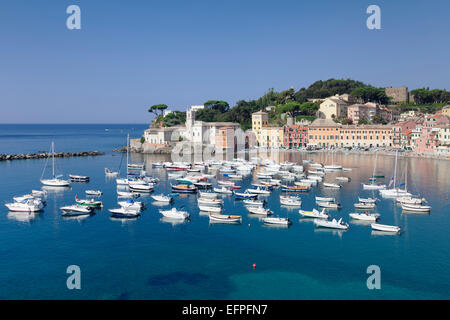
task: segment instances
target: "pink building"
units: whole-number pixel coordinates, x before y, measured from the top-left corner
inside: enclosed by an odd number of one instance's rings
[[[415,140],[414,147],[415,151],[422,154],[427,153],[434,153],[436,149],[439,145],[439,136],[440,128],[435,126],[444,125],[450,123],[450,121],[448,117],[444,115],[440,114],[434,115],[426,115],[424,120],[422,129],[420,137]]]
[[[289,126],[284,126],[284,131],[283,144],[285,148],[297,148],[308,145],[307,144],[307,127],[302,126],[298,125],[293,125]]]
[[[393,126],[393,146],[397,148],[401,148],[405,149],[409,147],[410,147],[408,141],[410,141],[411,135],[412,130],[416,128],[417,125],[415,121],[410,120],[397,123]],[[408,137],[408,133],[409,135],[409,140]]]

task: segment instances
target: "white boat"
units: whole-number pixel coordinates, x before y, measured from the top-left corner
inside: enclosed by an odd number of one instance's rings
[[[398,150],[396,151],[395,164],[393,181],[393,188],[389,189],[381,190],[379,191],[382,196],[386,198],[391,198],[404,197],[411,196],[411,194],[407,192],[407,171],[408,167],[406,167],[405,180],[405,184],[404,182],[405,188],[401,189],[396,186],[397,165],[397,160]]]
[[[230,179],[241,180],[243,179],[243,175],[235,174],[229,174],[228,177]]]
[[[408,204],[402,203],[401,205],[402,209],[406,211],[423,212],[428,212],[431,210],[431,206],[416,205],[412,204]]]
[[[325,172],[314,170],[308,170],[308,174],[313,175],[323,176],[322,177],[325,175]]]
[[[328,228],[337,229],[347,230],[349,227],[349,225],[341,220],[340,218],[337,222],[336,219],[332,219],[331,221],[319,219],[314,220],[314,224],[318,227]]]
[[[121,173],[118,171],[112,171],[111,169],[107,168],[104,169],[105,175],[110,176],[117,176]]]
[[[221,199],[215,199],[203,198],[199,198],[197,199],[198,205],[215,206],[222,206],[223,202],[223,200]]]
[[[168,178],[171,179],[175,179],[182,178],[184,175],[184,173],[178,172],[174,172],[172,173],[168,173]]]
[[[335,178],[336,180],[340,181],[349,182],[350,180],[350,178],[349,177],[339,176]]]
[[[217,199],[218,195],[217,193],[213,192],[199,192],[201,198],[216,199]]]
[[[222,209],[220,206],[207,206],[199,205],[198,208],[199,206],[200,211],[208,212],[219,213],[223,210]]]
[[[316,196],[315,199],[316,201],[329,202],[335,202],[335,198],[333,197],[320,197]]]
[[[347,172],[353,171],[352,170],[352,168],[344,168],[346,167],[342,168],[342,171]]]
[[[309,180],[313,180],[319,182],[320,182],[324,179],[320,176],[316,175],[308,175],[307,178]]]
[[[293,223],[292,222],[289,218],[273,217],[266,217],[262,219],[264,223],[269,224],[285,225],[289,225]]]
[[[371,221],[375,222],[379,217],[380,215],[377,213],[371,213],[373,214],[365,213],[350,213],[349,216],[354,219],[358,220]]]
[[[222,180],[217,181],[218,184],[224,186],[231,186],[231,187],[235,185],[236,184],[232,181]]]
[[[382,190],[386,189],[387,186],[384,184],[366,184],[362,183],[364,191],[365,190]]]
[[[212,187],[212,184],[208,182],[202,181],[196,181],[198,182],[194,182],[194,185],[200,189],[207,189]]]
[[[160,213],[165,217],[175,219],[180,219],[184,220],[189,218],[191,216],[186,211],[182,211],[175,209],[177,208],[173,208],[170,210],[159,210]]]
[[[130,198],[139,197],[140,195],[135,193],[129,192],[117,191],[117,193],[118,197],[123,198]]]
[[[116,180],[116,184],[119,185],[128,185],[129,181],[127,178],[117,178]]]
[[[35,212],[40,211],[43,209],[44,205],[42,201],[34,199],[28,199],[21,202],[8,203],[4,205],[11,211],[14,212]]]
[[[36,197],[31,194],[27,194],[27,195],[13,197],[13,200],[16,202],[23,202],[27,200],[34,200],[36,199],[41,200],[41,199]]]
[[[360,203],[377,203],[375,202],[379,199],[373,198],[361,198],[359,197],[358,199]]]
[[[267,216],[272,214],[273,212],[271,210],[263,208],[264,207],[247,206],[249,207],[246,207],[249,212],[253,214],[261,215],[265,215]]]
[[[340,204],[338,203],[327,202],[321,201],[317,201],[319,202],[316,202],[318,206],[325,208],[336,209],[340,209]]]
[[[52,141],[51,149],[52,157],[52,177],[54,178],[48,179],[43,179],[42,177],[44,176],[45,170],[45,166],[40,180],[42,184],[46,186],[61,187],[69,186],[70,184],[70,180],[66,180],[58,178],[61,176],[55,176],[55,158],[54,141]]]
[[[78,182],[87,182],[91,179],[90,178],[89,176],[83,176],[79,175],[69,174],[69,177],[71,181]]]
[[[120,201],[118,202],[119,206],[130,211],[134,210],[135,211],[140,212],[142,209],[142,203],[140,202],[136,202],[131,198],[126,201]]]
[[[398,202],[402,204],[419,205],[421,205],[424,201],[425,203],[425,198],[419,199],[420,198],[406,197],[398,197],[397,199],[396,197],[396,202]]]
[[[74,205],[60,207],[60,211],[61,209],[63,211],[63,215],[68,215],[72,216],[77,215],[81,215],[92,214],[93,212],[93,208],[76,204]]]
[[[231,194],[234,192],[228,188],[224,187],[218,188],[214,187],[216,188],[213,188],[213,191],[217,193],[224,194]]]
[[[254,194],[269,195],[271,192],[269,190],[263,189],[259,187],[255,188],[256,189],[251,188],[247,189],[246,192]]]
[[[355,208],[360,209],[374,209],[375,207],[375,203],[355,203],[354,206]]]
[[[304,217],[313,218],[323,219],[327,219],[329,218],[329,214],[327,213],[325,209],[321,209],[323,210],[320,212],[316,209],[311,210],[313,211],[299,210],[299,214]]]
[[[173,201],[173,198],[169,196],[165,196],[164,194],[159,194],[161,195],[152,195],[151,197],[156,201],[160,202],[169,203]]]
[[[288,206],[301,206],[302,202],[301,200],[291,199],[284,198],[284,199],[280,197],[280,204]]]
[[[316,180],[306,179],[302,179],[301,178],[300,183],[310,185],[310,186],[312,185],[316,186],[314,185],[317,185],[317,181]],[[298,182],[294,183],[297,184],[297,183]]]
[[[322,164],[318,163],[310,163],[310,164],[309,166],[313,168],[322,168],[323,166]]]
[[[263,207],[264,205],[264,201],[253,199],[244,199],[243,201],[244,205],[250,206],[254,206]]]
[[[238,215],[234,215],[218,214],[211,213],[209,216],[210,222],[232,223],[239,223],[242,221],[242,217]]]
[[[324,188],[325,187],[332,188],[336,188],[338,189],[342,187],[342,186],[337,184],[331,183],[323,183]]]
[[[132,191],[147,193],[149,193],[153,191],[154,189],[153,185],[145,184],[131,184],[130,182],[129,187],[129,189]]]
[[[401,231],[401,227],[388,225],[376,224],[371,224],[371,228],[374,230],[378,231],[391,232],[397,233]]]
[[[101,191],[97,190],[87,190],[85,191],[86,195],[99,196],[101,196],[103,193]]]
[[[109,210],[112,214],[113,217],[126,218],[134,218],[140,216],[140,212],[138,211],[132,210],[122,207],[114,209],[109,209]]]

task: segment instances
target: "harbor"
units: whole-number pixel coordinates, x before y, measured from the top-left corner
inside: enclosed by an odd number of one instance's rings
[[[69,180],[69,174],[89,177],[89,181],[71,181],[68,187],[43,186],[40,179],[47,160],[4,162],[0,163],[0,171],[4,179],[0,186],[2,204],[11,203],[13,198],[41,190],[45,205],[34,213],[12,212],[5,206],[1,209],[0,228],[3,235],[2,252],[6,262],[0,267],[2,291],[11,298],[70,298],[72,294],[57,283],[64,280],[64,268],[71,264],[80,265],[86,277],[86,286],[77,294],[77,298],[98,299],[190,299],[213,298],[219,299],[272,298],[275,291],[280,299],[307,299],[323,297],[333,299],[361,297],[365,299],[418,298],[423,296],[448,299],[448,281],[443,281],[438,270],[446,264],[449,254],[446,242],[449,224],[447,215],[449,207],[447,196],[448,162],[443,160],[406,158],[388,156],[383,155],[285,151],[268,153],[258,159],[254,154],[247,153],[240,157],[173,163],[168,155],[128,154],[118,154],[110,151],[124,144],[129,127],[106,134],[113,143],[105,146],[101,157],[55,158],[55,171],[64,175],[60,179]],[[389,185],[395,170],[399,189],[407,188],[413,199],[426,200],[422,205],[432,207],[428,212],[412,212],[403,208],[417,203],[399,203],[395,199],[383,197],[379,190],[363,190],[363,184],[371,184],[370,177],[377,176],[375,183]],[[384,290],[373,292],[365,289],[365,269],[372,264],[380,265],[384,272]],[[151,187],[151,192],[133,191],[129,184],[120,186],[117,180],[126,178],[127,167],[142,176]],[[189,180],[197,191],[182,193],[172,186],[189,185]],[[400,228],[399,232],[373,229],[373,224]],[[76,215],[71,209],[84,205],[94,207]],[[356,204],[370,204],[375,199],[375,208],[357,210]],[[94,137],[105,129],[100,126],[86,132]],[[106,176],[105,168],[121,172],[118,176]],[[44,178],[51,177],[51,166],[49,158]],[[55,150],[68,148],[60,141],[55,141]],[[321,225],[317,220],[330,221],[332,227]],[[42,141],[42,148],[49,148],[51,141]],[[299,192],[287,192],[282,189],[299,188]],[[266,184],[274,184],[269,192],[265,192]],[[33,273],[29,273],[29,261],[33,261]],[[45,284],[47,289],[43,294],[38,288]],[[127,212],[139,212],[133,216],[125,216]],[[92,143],[101,144],[101,139],[93,139]],[[342,187],[327,187],[325,183]],[[115,211],[130,206],[129,210]],[[417,268],[406,268],[413,263]],[[310,184],[301,180],[315,181]]]

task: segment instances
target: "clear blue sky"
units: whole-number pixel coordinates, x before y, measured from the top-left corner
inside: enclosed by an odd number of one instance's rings
[[[0,5],[0,123],[147,123],[153,117],[146,111],[151,104],[166,103],[173,109],[183,110],[190,104],[200,104],[210,99],[223,99],[233,105],[237,100],[258,98],[270,88],[277,90],[306,87],[316,80],[334,78],[352,78],[377,86],[395,86],[406,85],[411,89],[425,87],[450,89],[450,0],[415,1],[403,0],[377,1],[345,0],[341,1],[263,0],[154,1],[50,0],[33,1],[1,0]],[[366,25],[366,8],[372,4],[380,5],[382,16],[382,30],[367,30]],[[81,7],[82,30],[66,29],[66,7],[74,3]]]

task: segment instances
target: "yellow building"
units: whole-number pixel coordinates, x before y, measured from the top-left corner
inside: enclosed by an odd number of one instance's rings
[[[444,106],[442,109],[442,114],[447,116],[450,117],[450,105],[446,105],[448,106]]]
[[[328,119],[315,119],[308,127],[308,146],[317,147],[322,147],[339,146],[340,127],[343,125],[337,123],[332,120]]]
[[[284,130],[282,127],[262,127],[260,131],[261,131],[260,136],[260,146],[272,148],[279,148],[283,146]]]
[[[259,111],[257,112],[252,114],[252,130],[256,136],[256,140],[258,145],[262,145],[261,136],[261,131],[262,127],[267,127],[268,125],[268,114],[265,112]]]
[[[334,97],[331,97],[324,100],[320,105],[319,112],[322,118],[329,119],[347,117],[347,111],[348,103],[342,99],[338,96]]]
[[[340,128],[339,147],[393,147],[393,130],[392,126],[388,125],[345,125]]]

